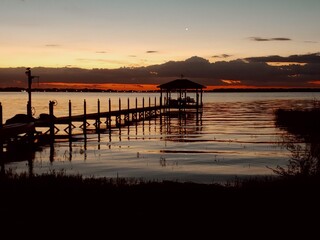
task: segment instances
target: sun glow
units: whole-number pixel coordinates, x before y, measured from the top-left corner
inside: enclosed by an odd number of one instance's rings
[[[84,83],[65,83],[61,82],[47,83],[44,82],[39,84],[38,88],[45,88],[70,89],[93,89],[104,90],[109,91],[107,90],[116,91],[151,91],[158,90],[156,84],[129,84],[109,83],[96,84]]]
[[[320,85],[320,80],[316,80],[314,81],[310,81],[307,83],[318,85]]]

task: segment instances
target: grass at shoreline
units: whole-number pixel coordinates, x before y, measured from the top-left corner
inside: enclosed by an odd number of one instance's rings
[[[235,181],[225,185],[219,184],[201,184],[189,182],[159,181],[146,181],[142,179],[108,178],[84,178],[80,175],[67,175],[62,172],[55,172],[28,177],[28,174],[17,174],[9,172],[0,177],[0,225],[5,229],[38,229],[50,231],[57,228],[74,233],[84,230],[92,229],[96,231],[111,232],[120,227],[123,231],[117,232],[118,238],[129,233],[124,229],[130,229],[136,232],[152,229],[158,234],[167,233],[168,229],[178,232],[199,228],[219,230],[226,227],[231,228],[247,229],[249,227],[263,230],[266,224],[270,224],[279,229],[283,229],[284,224],[295,223],[301,218],[304,223],[309,223],[311,215],[316,215],[320,213],[320,177],[301,178],[295,177],[289,178],[273,177]]]
[[[242,179],[236,179],[225,184],[217,183],[205,184],[189,182],[167,181],[151,181],[135,178],[100,178],[90,177],[86,178],[80,175],[68,175],[63,172],[53,172],[42,174],[38,174],[30,176],[26,173],[19,174],[9,171],[0,177],[0,183],[1,201],[7,201],[8,205],[15,201],[19,202],[22,199],[29,200],[33,200],[46,198],[48,202],[58,200],[62,198],[67,199],[71,199],[80,201],[88,199],[101,199],[106,198],[120,201],[125,198],[133,198],[142,199],[146,197],[151,198],[156,202],[164,198],[179,199],[188,202],[196,196],[195,203],[201,199],[210,199],[214,202],[219,201],[228,201],[228,198],[247,199],[254,197],[262,198],[259,200],[276,197],[280,200],[282,199],[289,200],[292,196],[296,199],[301,197],[301,194],[311,195],[320,193],[320,177],[316,176],[300,177],[302,176],[280,177],[265,177]]]

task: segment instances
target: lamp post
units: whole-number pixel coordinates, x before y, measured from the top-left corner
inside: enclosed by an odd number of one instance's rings
[[[32,84],[32,80],[35,78],[40,78],[37,76],[32,76],[31,74],[31,70],[29,66],[27,69],[26,67],[26,71],[25,74],[27,75],[28,81],[28,96],[27,111],[27,115],[30,117],[32,117],[32,104],[31,100]]]

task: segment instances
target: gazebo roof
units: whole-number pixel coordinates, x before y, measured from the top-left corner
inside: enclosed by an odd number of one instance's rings
[[[177,79],[160,85],[158,86],[157,87],[161,89],[171,90],[182,89],[199,89],[206,88],[206,86],[196,83],[187,79]]]

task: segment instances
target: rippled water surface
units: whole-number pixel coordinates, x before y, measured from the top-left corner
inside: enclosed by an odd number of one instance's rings
[[[78,141],[57,140],[53,146],[46,146],[29,157],[29,161],[22,161],[7,163],[5,169],[11,168],[17,171],[32,171],[36,174],[53,170],[62,170],[68,173],[79,173],[85,176],[110,177],[134,177],[159,180],[163,179],[184,181],[205,182],[231,180],[237,177],[274,174],[268,167],[286,164],[290,156],[289,152],[277,143],[282,141],[282,136],[285,132],[275,127],[274,118],[274,111],[279,108],[301,108],[310,107],[320,97],[320,93],[204,93],[203,97],[204,106],[202,114],[189,113],[179,118],[178,116],[158,118],[142,122],[100,134],[88,134],[86,141],[80,133],[77,137]],[[142,98],[145,97],[145,106],[152,105],[159,100],[159,93],[33,93],[33,100],[35,118],[41,113],[48,113],[48,102],[56,99],[55,116],[68,116],[68,103],[71,99],[73,114],[83,114],[83,102],[86,98],[87,113],[96,111],[98,98],[100,99],[101,111],[108,111],[108,102],[110,98],[113,111],[118,109],[119,97],[122,103],[122,108],[127,108],[127,100],[130,100],[130,107],[135,105],[135,99],[138,98],[138,106],[142,106]],[[26,113],[27,93],[1,93],[0,101],[3,107],[3,115],[4,121],[18,113]],[[59,135],[64,134],[63,129],[67,126],[59,126],[60,130]],[[93,122],[89,122],[89,128],[94,129]],[[75,132],[81,133],[81,129],[77,128]]]

